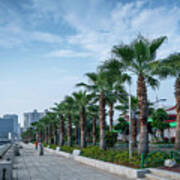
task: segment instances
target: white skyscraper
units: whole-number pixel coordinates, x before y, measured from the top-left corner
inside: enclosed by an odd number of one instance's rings
[[[37,122],[38,121],[44,116],[45,116],[45,115],[47,112],[47,110],[43,111],[45,112],[39,112],[36,110],[35,110],[32,112],[24,113],[24,127],[25,131],[29,126],[30,128],[30,126],[33,122]]]

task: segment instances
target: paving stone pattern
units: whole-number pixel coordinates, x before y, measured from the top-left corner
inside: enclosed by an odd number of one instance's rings
[[[23,149],[21,149],[21,156],[17,157],[15,160],[14,168],[13,170],[13,174],[14,180],[128,180],[127,178],[114,175],[98,169],[82,164],[79,163],[71,159],[66,158],[50,153],[45,152],[45,156],[39,156],[38,152],[33,147],[29,145],[23,144]]]

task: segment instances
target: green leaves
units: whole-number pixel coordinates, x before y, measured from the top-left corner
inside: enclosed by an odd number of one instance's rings
[[[152,118],[153,119],[152,124],[153,128],[160,129],[158,130],[163,130],[169,127],[168,123],[165,122],[165,120],[168,120],[168,115],[166,111],[164,109],[160,108],[158,109],[153,113]]]
[[[155,58],[157,49],[160,47],[167,38],[166,36],[161,36],[163,37],[160,37],[156,39],[153,40],[150,45],[150,49],[151,59],[154,59]]]
[[[166,38],[165,36],[160,37],[151,41],[148,41],[150,40],[144,38],[143,36],[139,35],[132,43],[128,45],[124,45],[122,44],[118,46],[114,46],[112,50],[113,54],[114,54],[116,59],[120,61],[123,65],[123,71],[128,71],[132,72],[137,75],[142,74],[146,79],[146,83],[147,83],[153,88],[158,87],[158,82],[153,76],[161,74],[166,75],[167,71],[168,70],[164,68],[160,69],[159,62],[160,64],[160,60],[155,61],[157,49],[162,45]]]

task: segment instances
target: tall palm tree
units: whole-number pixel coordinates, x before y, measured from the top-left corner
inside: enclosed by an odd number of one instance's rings
[[[65,134],[64,127],[64,122],[65,120],[64,115],[65,111],[64,113],[65,109],[64,104],[62,101],[61,103],[57,104],[59,103],[55,103],[55,107],[51,109],[58,115],[59,119],[59,145],[62,146],[64,145],[64,132]]]
[[[57,144],[57,127],[56,125],[57,121],[57,117],[56,113],[52,112],[48,112],[46,116],[47,116],[49,126],[48,127],[48,133],[49,139],[49,143],[52,144],[52,143]]]
[[[156,59],[156,53],[158,49],[163,43],[165,41],[166,37],[160,37],[151,41],[148,40],[141,36],[138,36],[136,40],[131,43],[130,45],[126,45],[122,44],[113,47],[112,51],[113,53],[116,57],[123,65],[125,71],[129,71],[133,73],[138,77],[137,84],[137,90],[138,104],[139,110],[140,132],[140,137],[139,148],[138,146],[139,153],[147,153],[148,151],[148,136],[147,117],[148,113],[147,102],[147,83],[149,83],[152,87],[156,87],[158,85],[158,81],[153,77],[153,69],[151,65]]]
[[[131,97],[131,107],[132,115],[131,124],[132,122],[131,129],[132,134],[131,132],[132,147],[135,148],[137,145],[136,139],[137,135],[138,127],[138,122],[136,116],[138,113],[138,99],[136,97],[132,96]],[[120,100],[119,103],[120,101],[120,105],[118,105],[115,107],[116,109],[121,111],[122,112],[122,116],[123,116],[127,115],[129,106],[128,101],[127,99],[122,100],[124,101]]]
[[[93,144],[95,147],[97,139],[96,137],[97,135],[96,130],[96,126],[98,117],[98,113],[99,109],[97,105],[91,104],[89,104],[87,108],[88,115],[92,120],[92,130]]]
[[[175,147],[174,148],[179,151],[180,149],[180,53],[176,53],[172,54],[168,57],[164,59],[159,63],[156,64],[157,68],[158,67],[156,72],[157,72],[158,76],[159,74],[161,78],[167,78],[167,76],[171,76],[176,78],[175,83],[175,91],[176,107],[176,111],[177,115],[176,120],[177,123],[176,130]]]
[[[88,94],[87,93],[86,91],[82,91],[80,90],[79,92],[75,92],[74,91],[73,96],[75,103],[78,107],[80,115],[80,121],[81,137],[81,148],[87,147],[86,146],[86,128],[85,130],[86,124],[86,107],[91,99],[92,96]]]
[[[72,114],[74,103],[74,99],[70,96],[66,96],[64,102],[63,100],[64,106],[64,108],[68,123],[67,121],[67,132],[68,142],[68,146],[72,146]]]
[[[102,149],[106,149],[105,136],[105,125],[106,127],[105,120],[105,99],[107,91],[106,92],[107,82],[107,73],[103,72],[98,72],[100,73],[88,73],[86,74],[88,78],[89,82],[89,84],[84,83],[80,83],[76,85],[79,86],[83,86],[89,91],[96,94],[99,98],[99,115],[100,133],[100,148]]]
[[[125,99],[127,94],[124,87],[124,83],[126,82],[130,83],[131,78],[130,77],[128,74],[123,72],[122,70],[123,66],[120,62],[115,59],[110,59],[103,62],[103,64],[99,66],[100,71],[103,71],[110,75],[107,78],[107,88],[108,94],[106,97],[106,101],[109,107],[109,131],[111,132],[113,128],[113,121],[114,109],[114,105],[117,101],[118,99],[123,100]]]

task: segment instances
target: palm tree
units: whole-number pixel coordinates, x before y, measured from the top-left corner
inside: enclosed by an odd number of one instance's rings
[[[99,67],[100,71],[103,71],[109,74],[109,75],[107,78],[107,83],[108,81],[107,88],[108,94],[106,97],[106,101],[109,107],[109,131],[111,132],[113,128],[113,121],[114,109],[114,105],[117,101],[118,99],[123,100],[125,99],[127,94],[124,87],[124,83],[126,82],[130,83],[130,77],[127,73],[123,73],[122,69],[123,67],[121,63],[115,59],[110,59],[106,61],[100,66]]]
[[[136,97],[132,96],[131,97],[131,107],[132,115],[131,124],[132,122],[131,129],[131,134],[132,146],[134,149],[137,145],[136,139],[137,135],[138,127],[138,122],[136,116],[138,113],[138,99]],[[127,115],[129,106],[128,104],[128,100],[126,99],[122,100],[124,101],[120,100],[119,101],[120,105],[118,105],[115,107],[116,109],[121,111],[122,112],[122,116],[123,116]]]
[[[167,76],[171,76],[176,78],[175,83],[175,90],[176,108],[176,114],[177,112],[176,121],[177,123],[176,128],[176,132],[175,145],[174,149],[179,151],[180,149],[180,53],[176,53],[172,54],[168,57],[164,59],[159,63],[156,64],[157,68],[158,66],[156,73],[162,78],[167,78]]]
[[[148,136],[147,117],[148,113],[147,100],[147,83],[149,83],[151,87],[155,88],[158,84],[158,82],[153,76],[153,66],[151,65],[156,59],[156,53],[158,49],[163,43],[165,41],[166,37],[160,37],[151,41],[148,40],[141,36],[138,36],[136,40],[131,43],[130,45],[126,45],[122,44],[117,46],[114,46],[112,50],[113,53],[116,57],[122,64],[124,68],[124,71],[129,71],[133,73],[138,77],[137,84],[137,88],[138,106],[139,110],[140,132],[140,137],[139,148],[138,146],[139,153],[144,153],[145,155],[148,151]]]
[[[86,123],[86,107],[89,102],[91,98],[91,95],[88,95],[86,91],[82,91],[80,90],[79,92],[75,92],[74,91],[73,96],[75,103],[78,107],[80,115],[80,121],[81,137],[81,148],[87,147],[86,146],[86,129],[85,131]]]
[[[89,91],[90,91],[95,94],[99,97],[99,114],[100,132],[100,149],[106,149],[105,136],[105,125],[106,127],[105,120],[105,99],[107,91],[106,92],[107,82],[107,73],[103,72],[98,72],[100,73],[88,73],[86,74],[89,80],[89,84],[81,83],[77,84],[77,86],[83,86]]]
[[[54,112],[58,115],[59,119],[59,145],[62,146],[64,145],[64,123],[65,119],[64,118],[64,114],[65,108],[63,103],[61,102],[62,103],[57,104],[59,103],[55,103],[56,107],[52,108]]]
[[[66,96],[64,102],[63,100],[64,106],[64,108],[67,119],[68,120],[67,125],[67,132],[68,142],[68,146],[70,146],[71,148],[72,144],[72,114],[74,103],[74,99],[70,96]]]
[[[96,137],[97,135],[96,130],[96,126],[97,122],[98,114],[99,109],[97,105],[91,104],[89,104],[87,108],[88,115],[92,120],[92,130],[93,144],[95,147],[97,139]]]
[[[48,127],[48,133],[49,139],[49,143],[52,144],[52,143],[57,144],[57,125],[56,127],[57,121],[57,117],[56,113],[52,112],[48,112],[46,116],[47,116],[49,126]]]

